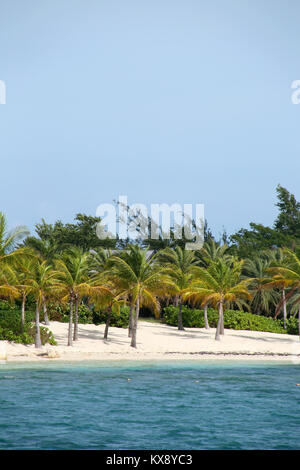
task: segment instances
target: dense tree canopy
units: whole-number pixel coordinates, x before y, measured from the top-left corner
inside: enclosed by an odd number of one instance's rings
[[[278,185],[277,192],[279,213],[272,228],[251,222],[249,229],[242,229],[228,238],[225,230],[221,241],[216,241],[206,224],[204,246],[198,251],[186,250],[184,238],[178,241],[173,238],[167,244],[163,238],[156,240],[157,245],[147,246],[140,240],[100,240],[97,236],[96,228],[101,219],[78,213],[73,224],[64,224],[60,221],[49,225],[44,220],[36,226],[36,236],[27,236],[21,246],[16,245],[28,234],[23,226],[8,232],[5,216],[0,213],[0,299],[17,300],[22,309],[21,335],[24,341],[28,341],[26,307],[33,300],[35,304],[35,314],[36,348],[41,346],[43,338],[40,332],[40,309],[44,314],[44,320],[47,325],[47,309],[53,302],[61,309],[67,309],[67,319],[69,323],[68,345],[78,338],[77,332],[80,309],[84,305],[90,313],[94,305],[99,305],[106,310],[106,339],[111,315],[125,304],[129,310],[129,335],[131,339],[131,346],[136,347],[137,327],[140,309],[144,306],[158,315],[164,305],[174,304],[174,308],[178,308],[178,329],[183,330],[182,309],[194,304],[203,309],[205,327],[209,329],[208,318],[208,308],[218,311],[216,340],[224,333],[223,307],[241,308],[241,316],[246,311],[263,316],[283,319],[283,328],[287,331],[293,327],[294,315],[298,314],[298,321],[300,329],[300,286],[299,282],[300,248],[299,222],[300,218],[300,203],[284,188]],[[73,331],[73,307],[75,307],[74,336]]]
[[[69,246],[76,246],[85,251],[100,247],[113,248],[116,244],[115,240],[100,240],[96,233],[97,224],[102,220],[98,217],[95,217],[78,213],[75,218],[76,223],[69,224],[71,223],[64,224],[60,221],[58,221],[53,224],[47,224],[43,218],[41,223],[36,224],[35,229],[37,236],[26,237],[24,244],[35,249],[39,248],[44,254],[47,253],[51,258],[55,252],[59,252],[65,249]]]
[[[231,248],[231,252],[236,254],[241,258],[251,257],[258,252],[263,250],[281,248],[285,247],[295,249],[296,246],[300,244],[300,203],[296,201],[295,196],[282,186],[278,185],[276,189],[278,201],[276,205],[279,209],[279,213],[272,228],[254,222],[250,223],[250,229],[242,229],[230,236]]]

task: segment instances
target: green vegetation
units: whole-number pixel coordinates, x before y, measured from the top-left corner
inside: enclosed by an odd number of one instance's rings
[[[229,329],[240,330],[262,331],[276,333],[286,333],[282,325],[282,322],[278,320],[241,311],[233,310],[224,310],[224,327]],[[204,314],[203,310],[190,308],[184,305],[182,309],[183,323],[184,327],[204,328],[205,324],[204,319]],[[163,320],[166,324],[173,326],[177,326],[178,307],[170,306],[164,309]],[[209,323],[211,327],[216,328],[218,321],[218,311],[214,309],[209,308],[207,312]],[[291,328],[291,334],[293,334]]]
[[[119,312],[111,312],[110,322],[110,326],[121,328],[128,328],[129,320],[129,313],[130,309],[129,307],[125,305],[121,307]],[[97,325],[102,323],[106,323],[107,317],[107,312],[105,311],[100,311],[98,312],[94,312],[93,317],[93,321],[91,322]]]
[[[137,246],[129,245],[129,249],[111,257],[108,261],[108,268],[106,272],[107,279],[115,285],[121,296],[125,299],[130,299],[131,313],[134,306],[134,314],[130,314],[129,335],[131,338],[131,346],[136,348],[137,325],[141,306],[145,306],[152,310],[157,317],[160,311],[160,304],[158,298],[159,295],[164,296],[171,284],[170,280],[164,274],[164,268],[157,263],[157,258],[148,254],[146,249],[142,249]]]
[[[84,214],[77,214],[75,218],[75,223],[71,224],[64,224],[60,221],[55,222],[55,224],[47,224],[43,218],[42,222],[36,225],[36,232],[37,236],[28,236],[25,240],[23,245],[33,249],[40,253],[41,256],[49,261],[54,259],[55,255],[60,254],[70,247],[76,247],[86,252],[91,249],[96,249],[99,247],[110,248],[114,248],[116,244],[114,240],[100,240],[96,234],[96,228],[101,219],[97,217],[88,216]]]
[[[31,311],[27,311],[27,318],[24,326],[22,326],[20,310],[13,308],[5,302],[1,301],[0,304],[0,340],[6,340],[24,344],[35,344],[35,328],[33,324],[35,315],[35,312]],[[56,345],[56,342],[51,331],[45,327],[40,327],[40,333],[42,346],[48,343],[52,345]]]
[[[165,241],[160,234],[158,240],[101,240],[97,237],[96,228],[101,219],[78,213],[73,224],[63,224],[60,220],[52,225],[45,222],[36,225],[36,236],[28,236],[28,231],[22,226],[8,232],[5,215],[0,212],[0,338],[29,344],[34,342],[37,349],[47,342],[54,344],[53,335],[39,324],[42,318],[47,326],[50,321],[68,322],[68,345],[72,346],[74,341],[78,341],[78,323],[105,323],[104,340],[108,339],[109,326],[127,327],[132,347],[136,347],[137,328],[140,311],[143,307],[159,318],[163,306],[169,306],[164,309],[163,320],[181,330],[185,327],[216,328],[215,340],[220,340],[226,328],[296,334],[300,334],[300,203],[284,188],[279,185],[277,191],[279,213],[272,227],[251,223],[249,229],[242,229],[229,237],[224,233],[220,241],[215,240],[206,223],[204,234],[205,242],[203,248],[197,251],[186,250],[184,237],[177,241],[171,229],[171,239]]]
[[[83,304],[78,306],[78,324],[93,324],[97,325],[101,324],[106,323],[107,317],[107,310],[98,310],[94,308],[90,308]],[[51,321],[57,321],[65,323],[69,323],[69,316],[70,310],[68,304],[50,303],[48,307],[48,311],[49,315]],[[119,312],[112,312],[111,315],[110,326],[124,328],[128,328],[129,316],[129,307],[125,305],[121,306],[121,307]]]
[[[48,311],[49,317],[51,321],[56,321],[64,323],[69,323],[70,309],[69,305],[67,303],[51,302],[48,305]],[[93,311],[85,305],[81,304],[78,307],[78,324],[89,324],[96,323],[92,320],[94,319]]]
[[[274,247],[281,248],[285,247],[293,249],[300,244],[300,203],[296,201],[294,195],[289,193],[286,189],[279,185],[276,189],[278,201],[276,205],[279,209],[279,213],[277,218],[274,223],[273,227],[268,227],[252,222],[249,229],[241,229],[230,237],[230,249],[231,253],[236,255],[240,258],[251,258],[261,252],[267,250],[274,249]]]
[[[178,319],[177,324],[179,330],[183,330],[182,315],[182,306],[185,292],[193,278],[193,269],[198,261],[193,251],[188,251],[178,246],[173,249],[168,247],[158,253],[158,259],[160,263],[164,268],[164,273],[169,276],[171,283],[169,287],[169,291],[173,290],[173,291],[176,296],[176,302],[178,305]]]

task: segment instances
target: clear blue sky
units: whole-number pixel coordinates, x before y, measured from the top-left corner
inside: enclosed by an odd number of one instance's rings
[[[300,78],[300,4],[297,0],[111,0],[0,0],[0,79],[6,82],[8,103],[0,105],[1,209],[7,214],[10,225],[27,224],[31,229],[42,217],[51,223],[58,219],[70,223],[78,211],[93,215],[101,202],[110,202],[121,194],[128,195],[129,203],[204,203],[208,223],[217,237],[224,227],[231,233],[253,221],[270,226],[277,214],[275,188],[278,183],[286,187],[300,199],[299,179],[300,161],[300,105],[291,104],[291,82]]]

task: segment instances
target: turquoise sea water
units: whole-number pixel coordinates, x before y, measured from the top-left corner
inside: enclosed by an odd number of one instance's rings
[[[0,449],[300,449],[300,388],[295,385],[300,382],[300,366],[271,363],[223,362],[177,362],[155,363],[115,362],[108,364],[103,362],[12,364],[0,364]]]

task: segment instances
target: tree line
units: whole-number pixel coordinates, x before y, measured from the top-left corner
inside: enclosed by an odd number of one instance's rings
[[[128,334],[132,347],[137,347],[137,333],[140,308],[146,307],[159,317],[162,306],[171,302],[178,307],[178,329],[183,331],[182,314],[182,304],[199,305],[204,311],[205,327],[209,328],[206,310],[210,307],[218,308],[218,321],[215,338],[219,341],[224,332],[224,308],[236,308],[265,316],[282,317],[285,329],[288,316],[298,315],[300,335],[300,253],[299,245],[300,222],[300,205],[286,189],[278,185],[277,190],[279,214],[272,228],[251,224],[252,230],[242,230],[228,238],[225,233],[222,240],[216,241],[206,225],[204,247],[197,251],[185,250],[184,240],[155,240],[155,245],[151,245],[151,240],[141,242],[128,240],[120,245],[118,240],[99,240],[96,235],[97,218],[80,214],[76,216],[76,223],[64,225],[59,221],[52,225],[44,221],[36,226],[36,236],[30,236],[24,226],[8,232],[5,214],[0,213],[0,297],[14,302],[17,298],[21,303],[21,322],[25,324],[27,297],[33,298],[35,303],[35,347],[41,347],[40,328],[40,316],[42,311],[46,324],[49,324],[47,309],[50,301],[69,305],[68,345],[72,346],[74,341],[78,341],[78,307],[84,301],[106,310],[106,321],[104,337],[108,337],[111,313],[119,310],[123,304],[129,305],[129,317]]]

